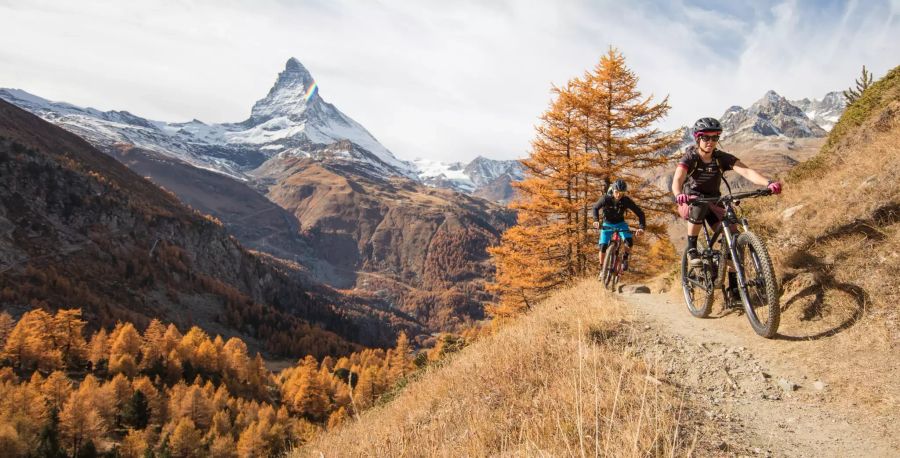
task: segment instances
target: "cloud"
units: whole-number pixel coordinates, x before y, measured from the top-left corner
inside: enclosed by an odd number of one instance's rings
[[[640,79],[639,87],[645,95],[670,96],[671,112],[661,127],[673,128],[703,116],[717,116],[733,104],[749,105],[770,88],[792,98],[815,97],[850,85],[864,63],[880,77],[900,60],[898,2],[715,2],[704,0],[624,3],[620,2],[457,1],[343,0],[295,2],[276,1],[242,2],[237,1],[123,2],[85,0],[75,3],[41,1],[0,3],[0,16],[5,18],[0,39],[0,87],[19,87],[41,96],[104,109],[125,109],[152,119],[179,121],[197,118],[207,122],[232,122],[246,119],[253,103],[264,96],[290,56],[298,57],[318,81],[321,96],[361,123],[399,157],[457,160],[483,155],[500,159],[525,156],[539,115],[549,106],[551,85],[559,85],[593,67],[610,45],[618,47]]]

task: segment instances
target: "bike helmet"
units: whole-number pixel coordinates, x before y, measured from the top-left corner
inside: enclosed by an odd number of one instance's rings
[[[627,184],[624,180],[620,179],[618,179],[610,186],[610,190],[613,191],[626,192],[627,190]]]
[[[705,117],[696,121],[693,127],[693,136],[695,140],[701,135],[705,133],[721,133],[723,129],[721,124],[716,118]]]

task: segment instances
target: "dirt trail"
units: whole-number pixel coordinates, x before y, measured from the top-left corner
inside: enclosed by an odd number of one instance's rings
[[[827,340],[769,340],[756,336],[744,315],[734,312],[708,319],[698,319],[691,316],[680,299],[668,294],[626,294],[617,295],[634,306],[635,319],[630,338],[632,346],[659,371],[658,380],[684,388],[686,397],[699,401],[702,411],[700,417],[690,420],[702,424],[705,431],[699,448],[723,456],[772,456],[861,457],[900,456],[900,421],[897,410],[897,372],[889,373],[897,367],[871,367],[890,385],[878,394],[880,408],[871,408],[871,404],[855,398],[854,384],[842,380],[834,381],[830,368],[833,355],[821,354],[834,346]]]

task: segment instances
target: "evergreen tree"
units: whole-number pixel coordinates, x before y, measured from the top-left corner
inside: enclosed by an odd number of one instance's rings
[[[844,91],[843,94],[848,104],[848,105],[854,103],[873,82],[873,75],[867,71],[867,70],[864,64],[862,67],[862,72],[860,78],[855,81],[856,85],[856,88],[851,87]]]
[[[38,444],[35,450],[35,456],[42,458],[65,458],[67,455],[60,444],[59,435],[59,416],[57,408],[51,408],[47,422],[41,430],[38,437]]]
[[[147,398],[141,390],[135,390],[130,400],[126,404],[122,414],[124,424],[139,430],[145,428],[149,422],[151,412]]]
[[[76,456],[78,458],[97,458],[99,455],[93,440],[89,440],[80,448]]]

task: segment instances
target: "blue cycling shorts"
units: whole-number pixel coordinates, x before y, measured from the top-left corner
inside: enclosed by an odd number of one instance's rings
[[[609,223],[604,221],[601,230],[598,245],[608,245],[610,242],[615,229],[629,231],[620,233],[620,237],[627,239],[633,238],[629,229],[628,223],[624,221],[619,223]]]

